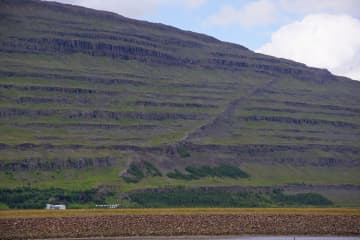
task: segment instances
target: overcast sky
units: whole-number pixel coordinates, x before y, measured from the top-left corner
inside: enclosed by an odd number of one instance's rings
[[[354,79],[360,80],[360,0],[220,0],[91,0],[56,0],[60,2],[115,12],[127,17],[162,23],[178,27],[187,30],[204,33],[215,37],[221,40],[238,43],[258,52],[299,61],[311,66],[326,68],[335,74],[347,76]]]

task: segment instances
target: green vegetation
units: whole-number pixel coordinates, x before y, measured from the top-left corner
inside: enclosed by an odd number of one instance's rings
[[[187,174],[182,173],[176,169],[172,172],[171,172],[166,175],[170,178],[178,179],[191,180],[198,179],[206,177],[220,177],[241,178],[248,178],[249,176],[248,174],[239,168],[240,167],[225,164],[221,164],[221,165],[213,167],[206,166],[198,167],[193,167],[189,166],[184,169],[189,173]]]
[[[150,177],[162,176],[161,172],[153,165],[150,162],[146,161],[142,162],[144,163],[136,163],[132,162],[127,170],[126,175],[121,177],[128,183],[136,183],[140,181],[142,179],[147,176]]]
[[[185,174],[176,169],[175,168],[174,172],[171,172],[167,173],[167,176],[170,178],[178,179],[191,180],[193,179],[191,175],[189,174]]]
[[[177,151],[181,158],[183,158],[190,157],[191,156],[189,152],[187,150],[185,146],[178,146],[177,149]]]
[[[0,200],[1,206],[8,206],[9,208],[26,209],[39,209],[44,208],[47,203],[56,204],[65,204],[69,205],[74,208],[83,208],[87,206],[92,206],[96,203],[103,203],[106,197],[113,196],[113,193],[108,192],[104,193],[99,193],[95,190],[74,191],[70,191],[62,189],[57,188],[43,189],[37,189],[25,187],[24,188],[8,189],[0,189]]]
[[[47,203],[56,204],[66,204],[68,208],[92,208],[97,204],[101,204],[105,203],[109,200],[116,202],[122,207],[282,207],[323,206],[332,205],[332,202],[321,195],[316,193],[285,194],[277,189],[272,192],[256,192],[252,191],[238,192],[234,192],[219,190],[188,189],[181,187],[160,191],[148,191],[129,193],[128,199],[120,200],[115,198],[115,193],[108,191],[87,190],[81,191],[71,191],[57,188],[39,189],[24,187],[25,188],[6,189],[0,188],[0,205],[1,209],[43,209]]]
[[[143,172],[139,166],[134,163],[131,163],[127,171],[128,174],[130,174],[130,176],[123,176],[123,178],[126,182],[131,183],[131,182],[135,183],[141,180],[145,176]]]
[[[209,176],[223,177],[240,178],[246,178],[250,176],[239,168],[240,167],[225,164],[221,164],[221,165],[214,167],[203,166],[198,168],[190,166],[186,167],[186,171],[188,171],[193,178],[199,178]]]
[[[7,204],[0,202],[0,210],[5,210],[9,209],[9,206]]]
[[[332,204],[332,202],[319,194],[315,193],[308,193],[289,195],[277,190],[269,193],[265,192],[254,192],[250,191],[244,192],[233,192],[217,190],[206,190],[194,189],[178,188],[173,190],[159,191],[149,191],[129,194],[129,197],[132,201],[138,204],[142,207],[217,207],[278,207],[301,206],[328,206]]]
[[[146,171],[147,174],[151,176],[162,176],[161,172],[153,165],[150,162],[146,161],[144,163]]]
[[[274,202],[280,203],[280,205],[301,205],[299,206],[305,205],[322,206],[326,205],[330,205],[333,203],[332,202],[323,196],[317,193],[308,193],[288,194],[284,194],[280,191],[278,190],[274,190],[272,196],[271,196]]]

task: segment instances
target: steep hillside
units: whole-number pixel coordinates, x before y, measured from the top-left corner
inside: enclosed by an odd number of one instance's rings
[[[242,46],[220,41],[211,37],[163,25],[129,19],[115,14],[68,5],[34,0],[0,0],[0,188],[12,188],[22,186],[45,189],[53,187],[69,190],[103,189],[121,193],[136,189],[179,186],[232,186],[255,187],[296,185],[292,188],[283,187],[291,192],[313,191],[322,193],[338,204],[349,205],[360,205],[360,83],[346,78],[335,76],[326,70],[308,67],[303,64],[255,53]]]

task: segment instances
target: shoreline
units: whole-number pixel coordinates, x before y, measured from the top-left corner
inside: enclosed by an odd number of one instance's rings
[[[316,236],[275,236],[253,235],[244,235],[240,236],[152,236],[130,237],[104,237],[100,238],[98,237],[76,238],[57,238],[56,240],[289,240],[293,240],[294,238],[298,240],[305,240],[304,238],[307,238],[306,240],[310,237],[313,240],[326,240],[330,239],[339,240],[356,240],[360,238],[353,236],[332,236],[326,235]],[[36,240],[54,240],[56,239],[38,239]]]
[[[61,216],[47,217],[26,217],[0,218],[0,231],[4,240],[21,239],[77,238],[126,237],[130,237],[153,236],[158,238],[162,236],[239,236],[247,235],[256,236],[322,236],[326,235],[337,236],[360,236],[360,215],[320,214],[301,214],[295,213],[293,214],[161,214],[127,215]]]
[[[295,236],[287,235],[289,236],[282,235],[278,236],[274,235],[273,236],[263,235],[249,235],[225,236],[227,235],[221,236],[217,236],[193,235],[191,236],[139,236],[133,237],[135,236],[129,237],[101,237],[73,238],[60,238],[34,239],[37,240],[169,240],[227,240],[233,240],[237,239],[242,240],[252,239],[257,240],[258,238],[264,240],[268,238],[272,240],[276,239],[289,240],[293,240],[294,238],[300,240],[311,237],[311,239],[315,238],[316,240],[319,239],[323,240],[326,239],[333,239],[333,238],[337,240],[341,239],[360,239],[356,236],[339,236],[325,235],[309,236],[305,235],[301,236]]]

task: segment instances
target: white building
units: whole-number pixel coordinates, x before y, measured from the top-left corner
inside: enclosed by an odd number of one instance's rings
[[[96,205],[97,208],[109,208],[113,209],[114,208],[118,208],[119,206],[119,204],[102,204],[100,205]]]
[[[66,208],[66,206],[64,205],[60,205],[46,204],[46,209],[49,210],[65,210]]]

